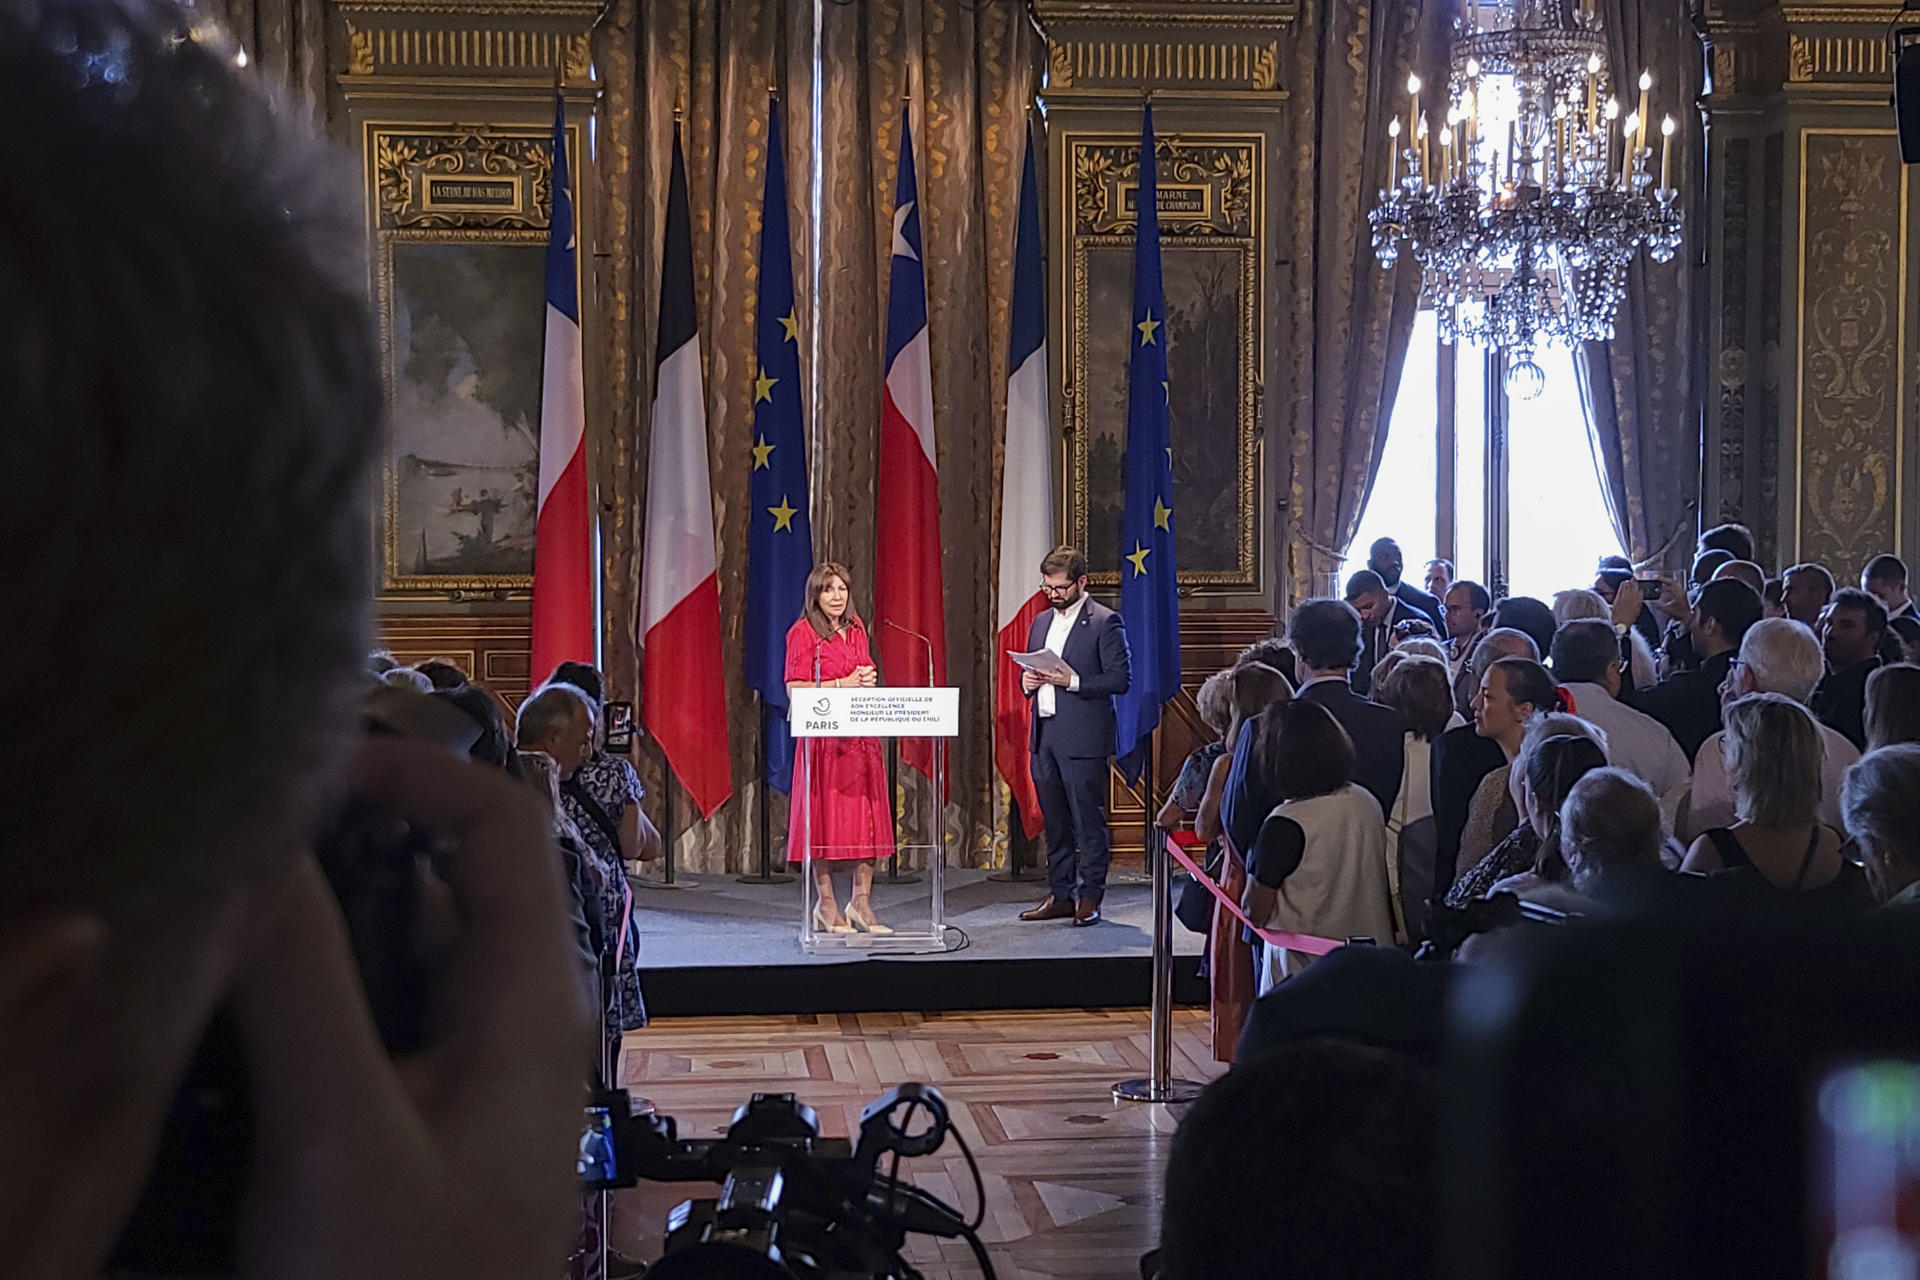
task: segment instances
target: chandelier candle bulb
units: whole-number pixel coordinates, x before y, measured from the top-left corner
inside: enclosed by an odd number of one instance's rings
[[[1638,86],[1640,95],[1637,116],[1640,126],[1640,133],[1636,141],[1638,146],[1645,147],[1645,130],[1650,122],[1649,107],[1649,92],[1653,82],[1650,71],[1643,70],[1638,81]]]
[[[1397,117],[1390,121],[1388,129],[1389,141],[1389,177],[1386,189],[1390,198],[1397,185],[1397,164],[1399,148],[1399,141],[1402,131]]]
[[[1639,124],[1638,114],[1630,114],[1624,123],[1623,134],[1623,154],[1621,170],[1621,183],[1631,191],[1631,177],[1635,155]]]
[[[1675,122],[1670,115],[1663,119],[1661,128],[1662,138],[1661,178],[1660,185],[1662,190],[1670,190],[1670,166],[1671,140],[1676,128]]]
[[[1429,144],[1429,130],[1427,117],[1423,114],[1419,120],[1418,129],[1420,177],[1423,184],[1429,184],[1431,175]]]
[[[1419,94],[1422,87],[1422,82],[1417,74],[1409,74],[1407,81],[1407,88],[1411,99],[1407,127],[1409,135],[1409,141],[1418,136],[1419,106]]]

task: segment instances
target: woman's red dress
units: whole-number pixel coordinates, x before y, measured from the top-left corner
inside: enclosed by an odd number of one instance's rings
[[[890,857],[896,851],[883,757],[878,738],[802,738],[796,742],[788,847],[789,863],[799,863],[810,839],[814,860],[848,860]],[[785,664],[786,681],[831,681],[852,675],[858,667],[873,664],[864,628],[850,627],[822,642],[804,616],[788,631]],[[797,689],[793,695],[797,707],[807,692]]]

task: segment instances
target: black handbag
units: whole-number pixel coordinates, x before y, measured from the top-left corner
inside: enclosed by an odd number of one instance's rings
[[[1174,913],[1179,922],[1190,931],[1204,935],[1210,932],[1216,898],[1198,879],[1190,875],[1183,878],[1175,892]],[[1224,864],[1224,847],[1216,841],[1208,847],[1205,860],[1202,865],[1208,877],[1217,883]]]

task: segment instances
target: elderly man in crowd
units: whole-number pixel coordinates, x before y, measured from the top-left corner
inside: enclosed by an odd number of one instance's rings
[[[1783,575],[1782,603],[1787,617],[1811,629],[1817,628],[1821,614],[1829,603],[1835,588],[1833,576],[1824,566],[1816,563],[1803,563],[1788,568]]]
[[[1610,623],[1597,619],[1572,619],[1555,633],[1550,660],[1556,678],[1574,701],[1575,713],[1599,727],[1606,736],[1608,762],[1645,782],[1659,801],[1662,813],[1671,818],[1682,802],[1691,777],[1688,762],[1672,734],[1658,721],[1618,700],[1623,686],[1621,637]]]
[[[1736,661],[1720,691],[1726,704],[1752,693],[1775,693],[1807,705],[1824,671],[1821,646],[1811,630],[1790,619],[1764,619],[1746,632]],[[1723,752],[1723,733],[1715,733],[1704,742],[1694,763],[1690,801],[1676,828],[1676,835],[1688,842],[1710,828],[1732,826],[1737,819]],[[1837,828],[1840,823],[1840,782],[1847,768],[1859,758],[1859,750],[1844,736],[1822,723],[1819,732],[1823,746],[1822,791],[1817,810],[1818,821]]]

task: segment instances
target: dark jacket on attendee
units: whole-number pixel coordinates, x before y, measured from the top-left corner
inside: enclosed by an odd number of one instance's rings
[[[1113,698],[1128,691],[1130,683],[1130,655],[1121,615],[1088,597],[1066,639],[1060,657],[1078,676],[1078,689],[1056,686],[1051,731],[1056,753],[1079,758],[1099,758],[1114,755],[1117,729]],[[1029,634],[1029,650],[1044,648],[1054,615],[1049,609],[1035,619]],[[1038,751],[1041,716],[1031,715],[1029,748]],[[1027,694],[1031,707],[1036,693]]]
[[[1456,872],[1466,870],[1456,866],[1461,840],[1475,792],[1486,777],[1507,762],[1496,740],[1480,736],[1470,724],[1443,732],[1433,743],[1430,767],[1430,789],[1436,832],[1435,874],[1434,896],[1443,898]]]
[[[1736,654],[1730,649],[1701,662],[1697,669],[1676,673],[1648,688],[1630,692],[1623,689],[1620,700],[1658,720],[1667,727],[1692,762],[1705,740],[1722,729],[1721,704],[1718,688],[1727,678]]]
[[[1402,783],[1407,722],[1400,712],[1356,694],[1347,681],[1332,678],[1305,682],[1297,695],[1300,699],[1320,703],[1345,728],[1356,750],[1356,767],[1353,781],[1369,791],[1380,804],[1383,815],[1391,815]]]
[[[1880,658],[1876,656],[1826,675],[1816,687],[1809,702],[1809,707],[1818,720],[1845,737],[1858,749],[1865,751],[1864,708],[1867,678],[1882,664]]]
[[[1404,621],[1430,621],[1419,610],[1397,599],[1391,599],[1385,616],[1375,626],[1362,628],[1362,652],[1350,676],[1350,683],[1354,692],[1363,697],[1369,697],[1371,676],[1374,667],[1395,646],[1394,628]]]
[[[1413,585],[1403,578],[1392,590],[1394,597],[1408,610],[1417,615],[1423,616],[1433,624],[1435,637],[1443,639],[1447,636],[1447,631],[1442,603],[1436,597]]]

